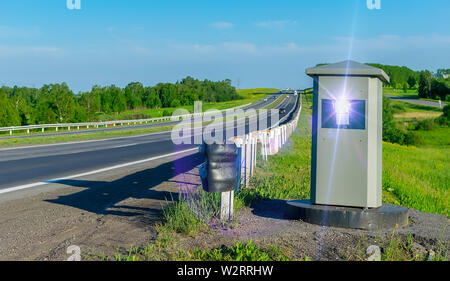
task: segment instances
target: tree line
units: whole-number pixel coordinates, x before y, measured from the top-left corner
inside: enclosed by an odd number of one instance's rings
[[[450,73],[450,69],[438,69],[436,73],[432,73],[430,70],[414,71],[405,66],[399,67],[401,66],[384,65],[371,63],[367,65],[383,69],[390,77],[390,83],[384,85],[386,86],[390,86],[396,89],[416,89],[417,87],[419,97],[426,98],[446,100],[450,99],[450,79],[448,76]]]
[[[199,80],[191,77],[187,77],[175,83],[160,83],[154,86],[145,86],[138,82],[133,82],[122,88],[113,85],[109,86],[94,86],[91,91],[75,94],[66,83],[45,85],[39,89],[26,87],[0,87],[0,127],[26,125],[56,123],[70,123],[96,121],[99,113],[118,114],[126,110],[156,108],[176,107],[190,105],[199,100],[206,102],[220,102],[234,100],[241,98],[231,84],[231,80],[227,79],[222,81]]]

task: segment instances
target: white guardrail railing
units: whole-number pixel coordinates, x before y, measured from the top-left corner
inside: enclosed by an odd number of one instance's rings
[[[169,116],[154,118],[147,119],[125,120],[106,121],[100,122],[74,123],[43,124],[23,126],[1,127],[0,132],[9,132],[9,135],[12,135],[14,131],[23,131],[29,134],[31,130],[40,130],[44,133],[46,128],[55,128],[56,132],[57,132],[59,128],[67,128],[69,132],[72,129],[80,130],[80,128],[84,128],[88,129],[91,128],[108,127],[124,126],[153,123],[161,122],[174,121],[180,120],[184,118],[192,118],[200,116],[204,116],[212,113],[205,112],[203,113],[196,113],[185,115]],[[235,110],[249,106],[251,103],[243,105],[236,107],[230,108]],[[220,110],[223,112],[231,109]]]
[[[240,187],[248,187],[250,179],[254,174],[257,160],[258,145],[260,145],[262,158],[264,161],[268,161],[268,156],[277,154],[282,147],[286,144],[289,138],[297,128],[298,122],[302,108],[302,97],[300,93],[295,105],[291,111],[282,118],[275,124],[268,129],[252,132],[243,136],[235,137],[231,139],[239,149],[238,164],[238,176],[237,193]],[[231,220],[233,216],[233,201],[235,190],[227,192],[222,192],[221,197],[221,207],[220,218],[223,220]],[[287,124],[280,125],[290,117],[294,111],[295,115]]]
[[[272,155],[277,154],[280,149],[284,146],[297,127],[302,107],[302,98],[300,94],[297,100],[296,98],[296,103],[292,110],[271,127],[269,129],[252,132],[246,135],[237,137],[233,139],[238,148],[241,148],[241,159],[240,163],[241,171],[240,175],[241,185],[247,187],[250,179],[254,174],[257,156],[256,158],[259,143],[261,150],[262,159],[266,161],[268,160],[268,155]],[[287,124],[280,125],[290,117],[293,112],[297,114]]]

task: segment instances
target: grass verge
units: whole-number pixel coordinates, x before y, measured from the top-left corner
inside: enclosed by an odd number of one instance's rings
[[[174,126],[161,126],[159,127],[155,127],[143,129],[137,129],[110,131],[94,133],[91,133],[68,135],[44,136],[40,137],[26,138],[22,138],[0,139],[0,147],[13,147],[31,145],[38,145],[82,141],[96,140],[113,138],[130,136],[134,136],[151,133],[161,132],[166,131],[170,131]]]

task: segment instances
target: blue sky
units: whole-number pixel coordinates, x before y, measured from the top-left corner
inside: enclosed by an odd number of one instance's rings
[[[302,88],[310,86],[313,82],[304,73],[306,68],[321,62],[338,62],[349,58],[362,62],[376,62],[386,64],[405,65],[416,70],[450,68],[450,0],[381,0],[381,10],[368,10],[365,0],[318,0],[272,1],[234,0],[185,1],[81,0],[81,10],[68,10],[65,0],[5,0],[0,2],[0,85],[40,86],[47,83],[67,82],[74,91],[88,91],[94,84],[123,86],[132,81],[138,81],[146,85],[153,85],[159,82],[174,82],[189,75],[201,79],[220,80],[230,78],[235,86],[239,77],[242,88],[263,87],[290,88]]]

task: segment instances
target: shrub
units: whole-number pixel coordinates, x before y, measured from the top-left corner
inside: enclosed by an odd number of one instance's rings
[[[443,114],[442,116],[448,119],[450,119],[450,105],[446,105],[443,109]]]
[[[165,108],[162,115],[165,116],[171,116],[172,114],[172,112],[170,110],[166,109]]]
[[[436,129],[438,127],[434,119],[425,119],[418,122],[415,128],[417,130],[421,130],[428,131]]]
[[[383,140],[387,142],[393,143],[404,144],[405,142],[405,136],[406,136],[405,132],[398,128],[394,126],[392,126],[383,132]]]
[[[143,119],[147,119],[151,118],[151,115],[142,113],[135,113],[137,114],[132,114],[124,115],[123,114],[122,119],[127,120],[132,120]]]
[[[418,133],[413,131],[409,131],[405,134],[404,143],[407,145],[413,145],[415,146],[420,145],[424,143],[424,139],[422,135],[418,134]]]
[[[406,112],[406,109],[404,104],[396,103],[391,106],[393,114],[394,113],[401,113]]]
[[[196,217],[196,216],[189,207],[189,206],[181,197],[179,201],[173,202],[163,209],[163,216],[166,222],[163,226],[166,231],[173,232],[182,233],[188,235],[194,234],[205,225]]]
[[[180,106],[181,104],[179,100],[177,99],[175,99],[171,102],[170,107],[174,107],[175,108]]]

